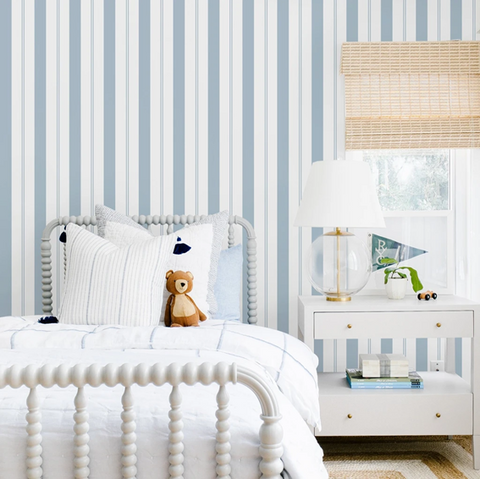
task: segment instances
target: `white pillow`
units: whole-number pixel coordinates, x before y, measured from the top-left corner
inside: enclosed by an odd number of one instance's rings
[[[190,271],[194,277],[194,289],[190,294],[199,308],[208,318],[213,317],[217,310],[217,303],[214,291],[217,275],[218,264],[224,236],[227,230],[229,215],[228,210],[213,215],[209,215],[195,223],[188,225],[172,234],[176,238],[181,237],[179,244],[185,243],[192,248],[187,253],[172,256],[169,269],[176,270]],[[124,246],[151,239],[154,235],[127,216],[117,212],[103,205],[96,205],[95,210],[99,235],[119,246]],[[211,246],[207,248],[205,233],[196,229],[203,225],[211,225],[213,229]],[[164,297],[168,298],[169,292],[165,289]],[[160,319],[164,321],[164,310]],[[207,259],[209,264],[204,266]],[[205,279],[205,272],[207,272],[207,278]]]
[[[60,322],[72,324],[119,324],[127,326],[154,326],[158,324],[163,308],[163,285],[168,261],[175,245],[175,238],[169,236],[154,238],[150,241],[134,244],[120,249],[112,243],[74,224],[68,224],[66,230],[66,277],[59,315]]]

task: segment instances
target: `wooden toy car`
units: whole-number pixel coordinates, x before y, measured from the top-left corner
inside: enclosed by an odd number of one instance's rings
[[[431,299],[429,298],[433,298],[435,301],[437,298],[437,293],[434,292],[430,290],[426,291],[418,294],[418,296],[417,296],[419,300],[425,299],[427,301]]]

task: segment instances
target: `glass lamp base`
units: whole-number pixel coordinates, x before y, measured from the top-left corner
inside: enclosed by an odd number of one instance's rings
[[[320,236],[312,243],[308,259],[308,266],[309,278],[314,288],[325,296],[327,301],[344,302],[351,301],[351,297],[363,288],[368,281],[371,271],[371,256],[366,245],[350,232],[343,231],[338,227],[334,231],[326,232]]]

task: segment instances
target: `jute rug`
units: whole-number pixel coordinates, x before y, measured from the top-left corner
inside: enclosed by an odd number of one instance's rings
[[[452,440],[444,436],[427,436],[425,437],[360,437],[338,438],[318,438],[325,455],[324,460],[331,479],[464,479],[480,479],[480,471],[473,470],[471,436],[454,436]]]

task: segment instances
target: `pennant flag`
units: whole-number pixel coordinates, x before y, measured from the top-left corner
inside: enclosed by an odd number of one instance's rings
[[[393,258],[400,262],[402,262],[428,252],[428,251],[397,242],[397,241],[374,234],[370,234],[371,240],[372,262],[372,271],[376,271],[384,268],[390,265],[380,264],[380,260],[384,258]]]

